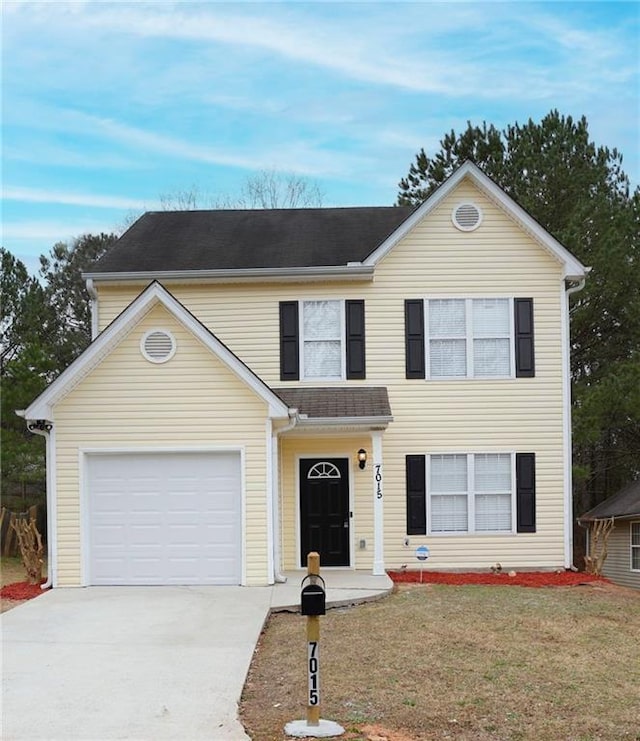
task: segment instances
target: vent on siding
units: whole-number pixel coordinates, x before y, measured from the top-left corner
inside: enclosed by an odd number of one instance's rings
[[[482,220],[482,213],[479,207],[472,203],[462,203],[455,207],[452,213],[452,219],[453,223],[459,230],[466,231],[471,231],[479,227]]]
[[[164,363],[171,359],[175,353],[176,349],[176,345],[175,340],[171,333],[165,330],[156,329],[148,332],[143,336],[141,343],[141,350],[144,357],[149,361],[155,363]]]

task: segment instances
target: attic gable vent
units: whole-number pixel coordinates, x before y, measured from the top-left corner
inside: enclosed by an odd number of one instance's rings
[[[141,341],[141,351],[144,357],[149,361],[153,363],[164,363],[171,359],[175,353],[176,349],[176,343],[172,334],[166,330],[160,329],[155,329],[145,333]]]
[[[452,213],[452,222],[460,231],[472,231],[480,226],[482,219],[482,212],[479,207],[472,203],[462,203],[455,207]]]

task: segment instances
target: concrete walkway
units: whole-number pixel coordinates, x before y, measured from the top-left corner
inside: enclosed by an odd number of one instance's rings
[[[104,587],[53,590],[0,616],[2,634],[3,714],[1,736],[4,740],[107,741],[114,739],[169,739],[231,741],[248,738],[237,718],[237,706],[258,637],[270,611],[297,608],[303,571],[290,573],[288,583],[264,588],[220,587]],[[392,588],[388,578],[337,570],[325,573],[329,605],[353,604],[382,596]]]

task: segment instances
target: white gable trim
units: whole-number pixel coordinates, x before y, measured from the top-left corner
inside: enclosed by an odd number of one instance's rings
[[[424,218],[440,204],[458,185],[465,178],[471,179],[478,188],[509,215],[545,249],[564,266],[564,279],[577,280],[587,275],[587,268],[553,237],[534,219],[487,176],[473,162],[467,161],[460,167],[402,224],[375,250],[361,263],[366,266],[375,266],[381,260]]]
[[[155,305],[161,305],[168,311],[216,356],[242,381],[269,406],[269,418],[289,418],[289,409],[267,385],[205,327],[176,299],[160,283],[154,282],[147,287],[38,398],[25,410],[24,415],[27,420],[43,419],[54,421],[53,407],[59,402],[93,370],[145,316]]]

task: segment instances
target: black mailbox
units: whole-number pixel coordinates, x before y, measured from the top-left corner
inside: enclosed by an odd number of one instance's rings
[[[308,575],[302,580],[301,603],[301,614],[307,616],[314,616],[325,615],[326,611],[326,600],[324,580],[319,575]],[[309,579],[309,584],[305,584]]]

